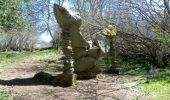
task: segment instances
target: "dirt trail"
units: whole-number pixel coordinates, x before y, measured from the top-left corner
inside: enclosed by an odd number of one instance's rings
[[[84,80],[78,80],[78,85],[73,87],[69,87],[65,88],[57,86],[58,87],[54,87],[45,83],[40,82],[32,79],[32,78],[37,72],[41,71],[45,71],[51,74],[57,74],[61,73],[61,71],[53,70],[46,68],[45,69],[46,65],[44,65],[39,62],[35,61],[34,62],[32,58],[27,58],[25,61],[17,65],[12,69],[8,70],[5,75],[2,76],[1,79],[5,83],[7,83],[3,86],[6,87],[11,93],[14,99],[15,100],[133,100],[135,99],[144,100],[146,94],[140,89],[138,85],[138,81],[136,81],[136,77],[120,76],[112,76],[114,77],[108,76],[107,78],[103,78],[97,77],[96,79]]]

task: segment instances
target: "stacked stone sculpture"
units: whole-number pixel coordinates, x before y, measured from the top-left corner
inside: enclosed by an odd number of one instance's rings
[[[54,5],[54,11],[55,17],[59,25],[62,30],[61,36],[62,38],[62,48],[64,56],[65,56],[64,63],[63,73],[57,77],[55,82],[60,84],[64,84],[67,86],[73,85],[75,83],[76,75],[78,79],[79,78],[88,78],[95,77],[100,71],[99,67],[98,66],[98,59],[104,52],[108,52],[108,47],[107,50],[104,50],[105,46],[103,45],[107,39],[105,36],[99,35],[100,38],[97,40],[97,44],[99,44],[95,46],[86,41],[83,37],[80,31],[80,27],[82,23],[81,17],[77,14],[69,11],[65,8],[59,5],[55,4]]]

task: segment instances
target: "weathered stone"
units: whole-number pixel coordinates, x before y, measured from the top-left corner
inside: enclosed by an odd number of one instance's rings
[[[95,76],[98,72],[99,74],[99,69],[97,64],[97,60],[99,57],[101,53],[101,49],[98,47],[90,45],[83,37],[81,33],[80,34],[81,18],[78,14],[74,13],[72,13],[66,9],[56,4],[54,4],[54,10],[55,16],[59,25],[62,29],[62,35],[61,33],[63,45],[63,52],[64,54],[67,58],[69,58],[64,61],[64,68],[63,73],[59,79],[60,84],[61,83],[65,82],[70,83],[74,83],[72,80],[73,77],[66,75],[73,75],[74,71],[69,74],[67,73],[71,71],[72,66],[71,62],[72,60],[74,61],[73,63],[75,71],[78,75],[79,77],[80,75],[87,76]]]
[[[77,75],[73,73],[63,73],[65,74],[60,74],[57,76],[56,77],[53,81],[54,82],[52,82],[54,86],[62,86],[66,87],[74,85],[76,82]]]
[[[98,62],[95,58],[89,57],[84,57],[80,58],[80,59],[75,61],[74,66],[75,71],[78,75],[79,77],[79,75],[88,76],[94,76],[99,73],[100,73],[100,69],[98,67]],[[83,74],[86,73],[86,75]]]
[[[71,68],[73,68],[72,63],[72,49],[71,45],[72,43],[71,38],[71,34],[72,34],[69,29],[70,29],[69,26],[76,20],[76,24],[78,25],[82,22],[77,20],[75,19],[77,18],[72,17],[66,9],[56,4],[54,4],[54,10],[55,16],[59,25],[62,29],[62,35],[61,33],[62,43],[62,47],[63,53],[65,57],[64,62],[63,60],[64,65],[63,70],[63,74],[62,74],[58,76],[57,77],[54,81],[54,85],[69,86],[73,85],[75,80],[74,69]]]
[[[72,38],[70,38],[71,42],[71,45],[73,49],[76,48],[87,48],[85,49],[89,48],[89,45],[85,40],[80,33],[80,27],[78,27],[74,25],[70,26],[70,32],[72,33],[70,37]]]
[[[59,5],[55,4],[54,5],[54,13],[56,17],[58,23],[62,29],[65,28],[65,29],[70,27],[70,26],[74,24],[75,25],[78,27],[82,26],[81,25],[81,21],[80,16],[74,13],[69,13],[69,11],[65,8]]]
[[[58,23],[62,29],[62,31],[70,33],[71,37],[70,35],[71,44],[72,48],[77,47],[82,47],[87,48],[89,46],[87,42],[85,40],[80,33],[80,31],[81,21],[82,23],[81,18],[77,13],[70,13],[67,9],[56,4],[54,4],[54,12]]]
[[[94,57],[92,58],[98,59],[101,55],[101,50],[97,47],[92,47],[94,48],[90,48],[87,52],[87,56]]]
[[[87,52],[85,48],[73,48],[73,56],[74,60],[78,60],[78,59],[87,55]]]
[[[100,47],[101,50],[103,54],[105,54],[109,52],[110,46],[110,41],[106,36],[102,35],[99,33],[98,34],[97,32],[96,37],[94,41],[95,45],[98,45],[96,46]]]

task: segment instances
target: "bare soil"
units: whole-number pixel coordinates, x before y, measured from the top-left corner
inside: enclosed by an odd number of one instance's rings
[[[41,71],[44,71],[49,73],[53,75],[61,74],[61,70],[60,70],[56,68],[49,68],[47,64],[42,63],[38,61],[33,61],[33,59],[31,58],[27,58],[23,63],[17,64],[14,68],[10,69],[2,76],[0,80],[4,83],[3,86],[9,90],[14,99],[15,100],[144,100],[146,96],[146,93],[142,90],[138,84],[140,83],[140,79],[139,77],[125,76],[110,76],[108,75],[107,77],[100,75],[96,78],[95,79],[83,80],[78,80],[76,86],[68,87],[61,87],[57,86],[55,87],[47,83],[33,79],[33,76],[37,73]]]

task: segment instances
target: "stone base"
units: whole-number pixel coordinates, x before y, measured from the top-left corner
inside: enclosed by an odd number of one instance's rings
[[[96,78],[96,75],[98,74],[84,72],[79,72],[81,73],[76,73],[77,75],[77,79],[80,80],[86,80],[94,78]]]
[[[80,79],[83,79],[86,78],[84,79],[88,78],[86,79],[90,78],[97,77],[95,76],[101,72],[101,71],[98,65],[98,63],[96,59],[91,57],[83,57],[79,59],[80,60],[75,61],[74,66],[75,73],[77,74],[79,80]]]
[[[77,79],[80,79],[85,80],[83,79],[87,80],[86,79],[96,78],[96,75],[100,73],[101,73],[101,69],[97,67],[94,68],[90,70],[86,71],[82,72],[84,71],[80,72],[75,72],[77,75]]]
[[[52,82],[54,86],[60,86],[67,87],[75,85],[77,76],[76,74],[60,74],[57,76],[56,77],[53,81],[54,82]]]

